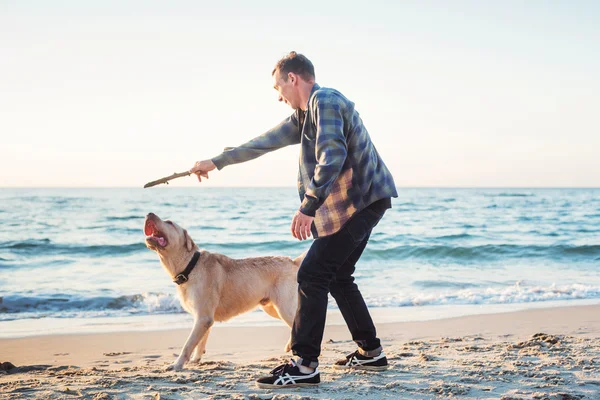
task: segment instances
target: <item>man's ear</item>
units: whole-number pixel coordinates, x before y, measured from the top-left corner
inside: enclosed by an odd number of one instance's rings
[[[196,245],[189,235],[187,231],[187,230],[184,229],[184,237],[186,249],[189,251],[192,251]]]
[[[292,84],[298,82],[298,76],[294,73],[290,72],[289,74],[288,72],[288,81]]]

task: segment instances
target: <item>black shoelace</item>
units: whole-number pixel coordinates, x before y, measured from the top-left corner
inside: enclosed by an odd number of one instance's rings
[[[281,376],[286,372],[287,367],[292,367],[292,365],[285,363],[287,364],[283,364],[277,367],[270,372],[270,374],[274,375]]]

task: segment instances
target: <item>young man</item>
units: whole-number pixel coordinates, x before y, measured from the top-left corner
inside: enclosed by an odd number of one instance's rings
[[[292,236],[302,241],[313,235],[314,240],[298,272],[299,303],[292,330],[292,351],[297,358],[274,369],[269,376],[258,379],[257,386],[265,388],[277,388],[312,385],[320,383],[318,360],[324,330],[329,291],[335,299],[354,340],[359,349],[336,363],[336,367],[384,370],[388,365],[367,307],[352,275],[374,227],[391,205],[391,197],[398,197],[392,176],[377,152],[352,102],[335,89],[323,88],[316,84],[313,64],[304,56],[292,51],[277,63],[272,73],[279,100],[291,106],[295,113],[274,128],[241,146],[227,150],[213,159],[196,162],[190,172],[195,173],[200,181],[216,168],[221,169],[228,165],[244,162],[289,145],[301,144],[298,186],[301,204],[291,223]]]

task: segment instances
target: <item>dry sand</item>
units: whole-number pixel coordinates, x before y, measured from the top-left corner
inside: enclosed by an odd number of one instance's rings
[[[165,372],[164,368],[174,360],[188,334],[188,330],[79,335],[60,335],[0,340],[0,362],[10,362],[17,367],[0,373],[0,399],[228,399],[382,399],[426,399],[449,398],[474,399],[600,399],[600,305],[527,310],[509,313],[481,315],[422,322],[380,324],[378,328],[391,366],[384,372],[339,371],[331,367],[332,362],[355,349],[344,326],[327,326],[320,365],[322,384],[317,388],[263,390],[255,387],[254,380],[290,357],[282,352],[290,330],[284,327],[215,327],[208,343],[207,352],[201,364],[188,366],[182,372]]]

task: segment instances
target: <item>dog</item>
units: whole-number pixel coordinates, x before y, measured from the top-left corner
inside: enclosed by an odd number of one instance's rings
[[[199,250],[187,231],[172,221],[160,219],[157,215],[151,213],[146,216],[144,228],[146,246],[157,253],[163,267],[176,284],[181,306],[194,317],[194,324],[178,358],[167,370],[181,370],[186,362],[199,363],[205,351],[209,333],[215,321],[224,321],[260,306],[268,315],[282,320],[291,328],[297,309],[298,295],[297,272],[306,253],[293,260],[288,257],[277,257],[273,256],[238,259],[232,259],[224,255]],[[284,350],[288,352],[291,348],[291,336]]]

